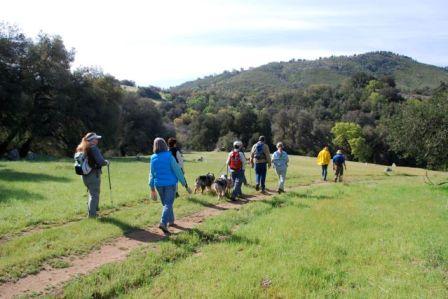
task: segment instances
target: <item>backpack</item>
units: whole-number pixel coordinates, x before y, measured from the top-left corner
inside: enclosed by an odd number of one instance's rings
[[[240,155],[241,154],[237,151],[233,151],[231,155],[230,154],[229,168],[236,171],[242,169],[242,161]]]
[[[86,175],[90,173],[92,169],[89,164],[88,162],[88,158],[86,154],[82,152],[78,152],[74,155],[75,165],[74,163],[75,169],[75,173],[78,175]]]
[[[254,154],[255,159],[260,160],[266,159],[266,156],[264,152],[264,144],[260,142],[256,145],[255,156]]]

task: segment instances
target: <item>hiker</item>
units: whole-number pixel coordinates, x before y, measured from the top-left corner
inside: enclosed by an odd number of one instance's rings
[[[157,193],[159,194],[163,208],[162,214],[159,227],[165,234],[169,234],[168,225],[174,226],[174,217],[173,206],[175,198],[176,188],[178,181],[186,188],[188,193],[192,193],[188,186],[186,180],[180,167],[168,149],[167,144],[163,138],[155,138],[153,146],[153,154],[150,160],[150,170],[149,185],[151,189],[151,197],[153,200],[157,200]]]
[[[331,158],[331,155],[329,149],[327,145],[324,146],[324,147],[319,153],[317,157],[317,164],[321,166],[322,169],[321,176],[324,181],[327,181],[328,166],[330,162]]]
[[[183,173],[185,174],[183,156],[181,151],[177,146],[177,141],[174,137],[170,137],[168,140],[168,144],[169,150],[173,156],[180,167]],[[179,197],[178,189],[178,185],[176,185],[176,198]]]
[[[338,150],[336,155],[333,158],[333,169],[335,172],[335,177],[334,181],[337,182],[337,181],[342,182],[344,171],[344,167],[346,171],[346,168],[345,157],[342,152],[341,150]]]
[[[231,176],[233,183],[233,190],[231,196],[231,200],[234,201],[236,200],[236,197],[242,197],[242,192],[241,188],[243,181],[244,166],[246,162],[245,156],[240,150],[240,142],[236,141],[233,143],[234,148],[229,154],[226,164],[230,170]]]
[[[258,142],[252,147],[250,160],[253,168],[254,166],[256,177],[256,191],[260,190],[261,185],[262,194],[266,192],[266,188],[265,183],[267,171],[267,166],[271,167],[271,158],[269,148],[265,143],[265,136],[260,136]]]
[[[249,185],[247,179],[245,175],[245,167],[243,167],[242,172],[242,184],[245,184],[243,185],[247,186]],[[244,153],[244,147],[242,141],[235,141],[238,143],[239,147],[239,151],[243,154],[246,161],[247,161],[247,159]]]
[[[278,186],[278,193],[284,193],[284,187],[289,159],[288,155],[285,150],[284,152],[284,147],[282,142],[278,142],[277,145],[277,151],[275,151],[272,155],[272,161],[273,167],[277,174],[279,179]]]
[[[99,140],[103,137],[93,132],[89,132],[83,137],[81,142],[78,146],[76,150],[77,154],[82,152],[87,159],[88,168],[90,169],[87,174],[82,174],[82,179],[85,186],[87,187],[89,196],[88,205],[88,216],[92,218],[96,217],[99,209],[99,203],[102,168],[104,166],[109,165],[109,161],[104,159],[98,147]]]

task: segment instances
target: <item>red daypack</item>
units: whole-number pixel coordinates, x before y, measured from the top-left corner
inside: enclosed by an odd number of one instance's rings
[[[230,169],[237,171],[242,169],[242,161],[240,155],[241,154],[237,151],[233,151],[231,155],[230,154],[230,158],[229,165]]]

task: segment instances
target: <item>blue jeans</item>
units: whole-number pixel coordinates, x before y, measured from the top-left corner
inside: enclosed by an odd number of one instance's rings
[[[328,170],[328,165],[321,165],[322,167],[322,179],[327,180],[327,175],[328,171],[327,168]]]
[[[232,171],[231,174],[232,180],[234,185],[231,197],[233,199],[235,199],[237,196],[242,195],[241,187],[243,182],[243,176],[244,174],[242,170],[238,170],[240,171]]]
[[[261,189],[264,190],[265,190],[265,183],[267,171],[267,163],[255,163],[255,167],[254,165],[255,170],[256,178],[255,176],[256,181],[256,185],[259,186],[261,185]]]
[[[161,200],[161,202],[163,206],[162,216],[160,222],[161,224],[165,225],[174,223],[174,217],[173,206],[175,198],[176,189],[176,185],[172,185],[174,186],[170,186],[156,187],[156,188]]]
[[[284,191],[284,188],[286,177],[287,168],[279,169],[276,168],[275,170],[278,176],[279,180],[278,184],[278,188]]]

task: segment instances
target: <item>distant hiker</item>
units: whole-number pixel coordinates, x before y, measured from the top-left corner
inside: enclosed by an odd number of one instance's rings
[[[235,141],[238,143],[239,147],[239,151],[243,154],[246,161],[247,161],[247,159],[244,153],[244,147],[242,141]],[[242,182],[246,187],[248,184],[247,179],[245,175],[245,166],[242,171]]]
[[[227,159],[226,164],[230,170],[231,176],[233,183],[233,190],[231,196],[231,201],[235,201],[237,197],[242,197],[242,192],[241,187],[243,182],[243,178],[244,168],[246,161],[244,154],[240,150],[240,142],[236,141],[233,145],[233,150],[229,154]]]
[[[265,183],[267,171],[267,166],[271,167],[271,158],[269,148],[265,143],[265,136],[260,136],[258,142],[252,147],[251,154],[251,165],[254,167],[256,176],[256,190],[258,191],[260,189],[260,185],[263,193],[266,191]]]
[[[331,155],[328,146],[324,146],[324,147],[319,153],[317,157],[317,164],[321,166],[322,170],[321,176],[324,181],[327,181],[328,166],[330,162],[331,158]]]
[[[335,177],[334,181],[337,182],[337,181],[342,182],[343,179],[344,169],[346,170],[345,156],[343,155],[341,150],[338,150],[336,155],[333,158],[333,169],[335,172]]]
[[[104,159],[97,145],[102,136],[97,135],[96,133],[90,132],[85,135],[76,150],[75,159],[76,162],[75,167],[76,172],[81,175],[85,186],[87,187],[89,195],[88,208],[88,217],[96,217],[98,211],[101,181],[102,167],[108,165],[109,161]]]
[[[286,174],[289,161],[289,158],[287,153],[283,150],[283,146],[284,147],[282,142],[278,142],[277,145],[277,151],[275,151],[272,155],[272,163],[275,170],[277,174],[279,179],[278,186],[278,193],[282,193],[285,192],[284,189],[285,182],[286,178]]]
[[[178,181],[186,188],[189,193],[191,193],[184,176],[182,170],[169,150],[165,140],[161,138],[155,138],[153,146],[153,154],[150,160],[150,168],[149,185],[151,189],[151,197],[153,200],[157,200],[157,191],[160,197],[163,208],[162,215],[159,226],[162,231],[167,234],[169,233],[168,226],[174,224],[174,217],[173,206],[175,198],[176,188]]]
[[[177,146],[177,141],[174,137],[170,137],[168,140],[168,144],[169,150],[182,170],[182,171],[185,175],[183,156],[181,151]],[[179,197],[178,188],[177,184],[176,187],[176,197]]]

